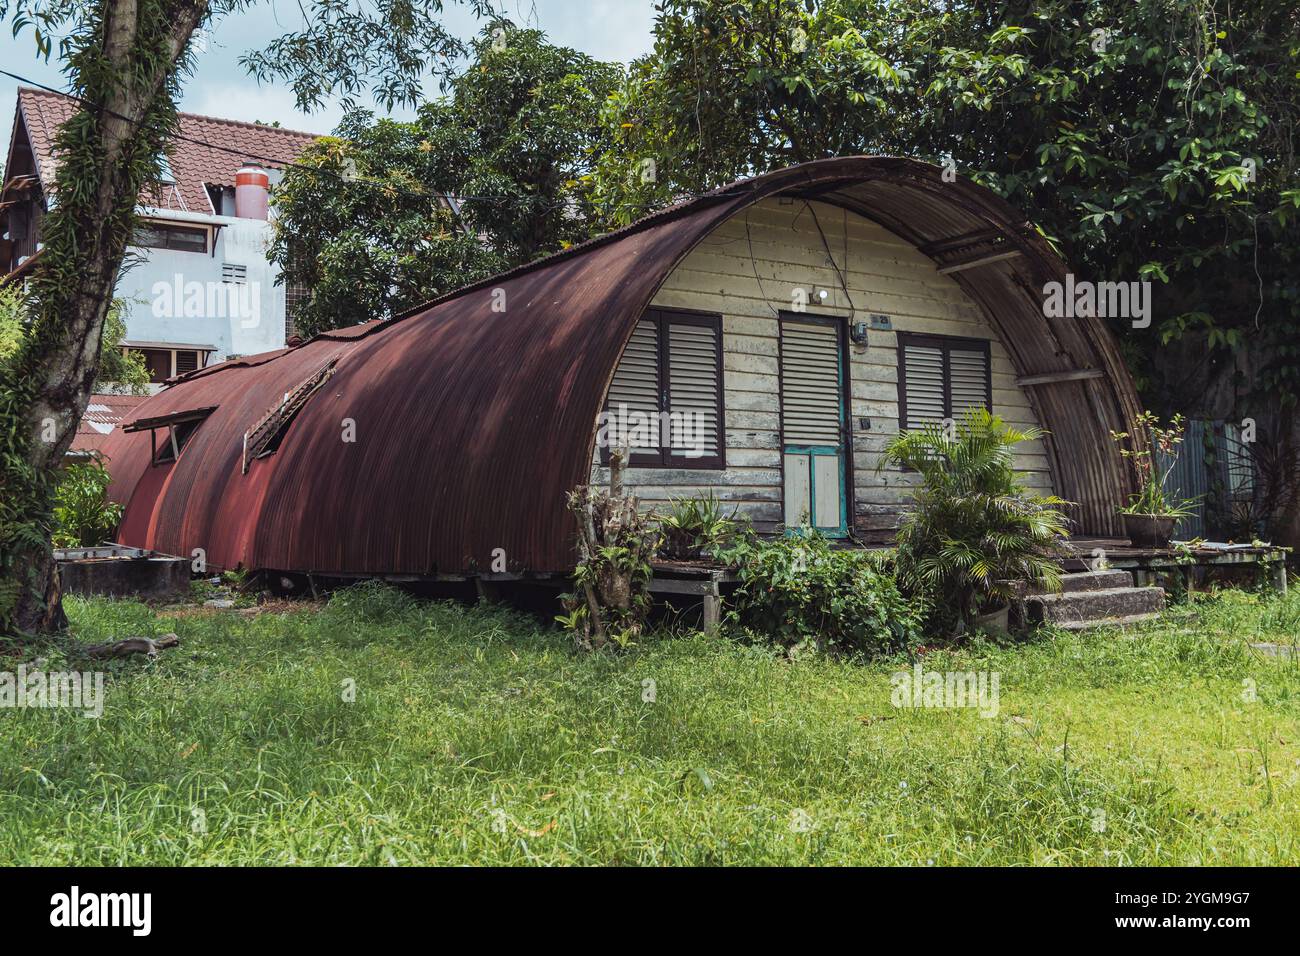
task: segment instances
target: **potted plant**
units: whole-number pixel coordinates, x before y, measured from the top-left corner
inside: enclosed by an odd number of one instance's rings
[[[710,488],[707,495],[698,495],[688,499],[670,498],[670,510],[666,513],[656,513],[653,517],[657,520],[663,539],[659,552],[661,557],[673,560],[693,561],[705,558],[713,548],[727,546],[744,525],[744,519],[740,516],[738,507],[733,508],[729,514]]]
[[[1181,414],[1174,415],[1167,426],[1162,426],[1158,417],[1150,411],[1145,411],[1137,417],[1135,434],[1140,435],[1144,430],[1150,437],[1150,442],[1142,441],[1128,432],[1111,432],[1112,438],[1121,445],[1120,454],[1133,463],[1140,483],[1140,492],[1129,496],[1129,503],[1118,510],[1126,533],[1134,547],[1160,549],[1169,548],[1177,521],[1192,514],[1195,499],[1184,499],[1167,490],[1166,483],[1178,460],[1178,447],[1183,441],[1186,422]],[[1155,448],[1164,453],[1169,463],[1163,470],[1154,457]],[[1124,447],[1124,441],[1134,447]]]
[[[1038,496],[1026,488],[1014,467],[1014,446],[1042,436],[1040,429],[1016,430],[983,408],[975,408],[948,429],[936,423],[902,433],[890,441],[877,469],[897,464],[919,473],[924,481],[913,497],[914,509],[904,517],[898,533],[897,569],[901,584],[913,591],[932,595],[935,609],[949,618],[938,623],[959,633],[968,628],[1005,630],[1013,581],[1026,581],[1052,589],[1059,586],[1059,558],[1062,554],[1067,521],[1060,507],[1068,503],[1056,496]]]

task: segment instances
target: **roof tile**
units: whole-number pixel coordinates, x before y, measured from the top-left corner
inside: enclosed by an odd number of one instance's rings
[[[249,159],[256,159],[269,168],[277,168],[294,161],[318,135],[283,128],[228,120],[188,113],[179,113],[179,133],[187,139],[177,139],[169,159],[170,168],[177,184],[175,189],[166,189],[163,196],[142,196],[142,201],[152,206],[196,213],[213,213],[205,186],[209,184],[234,187],[236,171]],[[76,112],[77,104],[70,96],[22,86],[18,92],[20,113],[25,120],[42,183],[47,190],[51,187],[55,170],[54,143],[59,127]]]

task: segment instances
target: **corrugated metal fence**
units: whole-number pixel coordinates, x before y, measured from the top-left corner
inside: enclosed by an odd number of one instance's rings
[[[1249,445],[1241,440],[1241,428],[1234,423],[1212,420],[1189,421],[1183,444],[1165,482],[1166,491],[1175,497],[1195,499],[1195,513],[1179,523],[1175,533],[1178,539],[1227,537],[1240,530],[1229,527],[1229,517],[1242,510],[1239,506],[1252,502],[1254,494],[1254,467]],[[1170,468],[1170,457],[1156,449],[1156,462],[1161,471]]]

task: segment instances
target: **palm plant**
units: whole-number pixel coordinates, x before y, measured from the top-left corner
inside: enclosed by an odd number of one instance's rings
[[[931,594],[937,608],[947,609],[959,631],[967,627],[982,610],[1009,600],[1012,580],[1024,580],[1054,589],[1059,587],[1059,564],[1068,522],[1060,507],[1069,503],[1056,496],[1038,496],[1025,487],[1013,466],[1014,446],[1043,436],[1038,428],[1014,429],[984,408],[972,408],[953,428],[931,423],[891,439],[877,468],[898,465],[919,473],[923,482],[914,495],[914,510],[904,518],[898,533],[898,574],[904,587]]]

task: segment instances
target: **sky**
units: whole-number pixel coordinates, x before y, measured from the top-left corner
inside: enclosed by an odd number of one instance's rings
[[[233,15],[211,29],[206,51],[199,54],[195,74],[186,84],[180,106],[183,111],[243,121],[279,122],[283,127],[317,133],[331,132],[343,114],[337,102],[308,115],[297,111],[291,90],[285,85],[258,85],[237,63],[240,53],[260,48],[299,18],[296,0],[261,0],[248,11]],[[651,50],[654,0],[496,0],[509,19],[521,26],[535,26],[543,30],[554,44],[575,48],[599,59],[626,62]],[[0,23],[0,67],[56,89],[67,89],[64,77],[53,58],[48,65],[37,58],[30,29],[14,39],[9,22]],[[0,129],[5,137],[0,162],[7,151],[19,82],[0,75]],[[466,39],[482,27],[464,5],[445,0],[444,22],[452,33]],[[410,118],[412,111],[397,109],[388,114],[400,119]],[[384,116],[384,109],[368,101],[360,104]],[[436,83],[430,82],[427,92],[431,98],[438,94]]]

